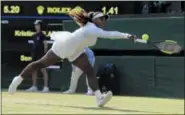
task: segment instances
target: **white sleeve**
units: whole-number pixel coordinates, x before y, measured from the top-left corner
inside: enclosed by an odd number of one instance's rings
[[[91,30],[89,33],[90,35],[95,36],[101,38],[116,39],[124,39],[122,38],[127,39],[129,39],[127,38],[131,35],[127,33],[124,33],[116,31],[104,31],[104,30],[97,27],[96,27],[92,29]]]

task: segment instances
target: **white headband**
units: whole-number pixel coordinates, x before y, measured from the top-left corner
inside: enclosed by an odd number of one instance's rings
[[[92,20],[94,20],[101,17],[105,16],[109,16],[107,15],[106,15],[100,12],[97,12],[99,13],[94,15],[96,16],[93,16]]]

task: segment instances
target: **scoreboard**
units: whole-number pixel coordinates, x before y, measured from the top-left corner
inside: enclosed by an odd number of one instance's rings
[[[32,36],[34,32],[34,28],[33,23],[36,19],[42,19],[44,24],[43,25],[45,26],[43,32],[44,30],[48,37],[52,31],[57,30],[61,31],[63,28],[62,24],[63,20],[71,20],[71,18],[67,15],[66,14],[73,8],[77,6],[79,6],[83,8],[87,11],[101,11],[106,14],[113,15],[121,15],[126,14],[133,13],[133,9],[134,3],[133,1],[84,1],[2,1],[1,8],[1,22],[3,33],[5,33],[2,38],[8,40],[8,42],[24,42],[31,39],[31,35]],[[56,23],[60,25],[53,27],[47,25],[51,23]]]
[[[125,14],[132,13],[127,9],[132,6],[134,2],[130,1],[129,2],[127,1],[4,1],[3,0],[1,9],[2,13],[0,13],[4,16],[10,15],[19,16],[62,16],[69,12],[71,9],[77,6],[79,6],[83,8],[87,11],[101,11],[105,13],[106,14],[112,15]]]
[[[63,28],[62,23],[63,20],[71,20],[71,18],[67,15],[66,14],[73,8],[77,6],[79,6],[83,8],[87,11],[101,11],[105,13],[105,14],[114,15],[126,14],[130,12],[129,8],[129,4],[133,3],[132,2],[132,1],[127,2],[125,1],[117,1],[113,2],[109,1],[51,1],[2,1],[1,12],[1,21],[2,29],[3,33],[4,33],[2,38],[8,40],[8,42],[27,42],[27,40],[30,40],[34,32],[34,28],[33,23],[36,19],[42,19],[45,27],[43,28],[48,37],[52,31],[60,30],[60,32]],[[46,26],[50,23],[55,23],[59,24],[58,27],[52,27]]]

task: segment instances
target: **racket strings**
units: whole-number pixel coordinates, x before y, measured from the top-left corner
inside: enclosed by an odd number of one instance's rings
[[[180,51],[181,49],[181,48],[178,44],[169,42],[160,42],[162,43],[158,44],[158,48],[159,48],[164,51],[175,53]]]

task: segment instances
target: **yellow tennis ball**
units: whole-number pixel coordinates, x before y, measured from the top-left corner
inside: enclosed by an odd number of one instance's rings
[[[149,39],[149,35],[147,34],[143,34],[142,37],[142,39],[147,41]]]

